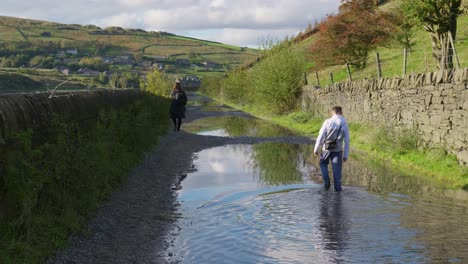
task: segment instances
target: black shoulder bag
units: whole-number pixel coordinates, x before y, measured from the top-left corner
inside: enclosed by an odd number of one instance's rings
[[[341,131],[342,126],[340,126],[337,134],[334,140],[326,140],[324,144],[324,148],[325,150],[329,150],[333,149],[337,147],[337,139]]]

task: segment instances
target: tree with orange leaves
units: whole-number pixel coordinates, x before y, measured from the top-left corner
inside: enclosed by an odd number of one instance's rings
[[[394,28],[391,14],[383,12],[378,10],[376,1],[372,0],[345,0],[341,3],[338,15],[331,15],[323,22],[319,26],[318,41],[311,46],[310,50],[312,58],[316,63],[318,67],[347,63],[357,68],[363,68],[366,64],[366,59],[370,50],[390,39],[391,33]]]

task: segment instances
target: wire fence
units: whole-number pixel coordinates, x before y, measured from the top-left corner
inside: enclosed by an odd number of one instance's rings
[[[312,72],[307,75],[307,83],[311,85],[324,86],[339,82],[367,79],[374,79],[400,77],[404,77],[413,73],[433,72],[438,70],[438,62],[433,56],[432,50],[424,49],[384,49],[371,54],[367,57],[341,65],[333,66],[321,71]],[[468,39],[463,39],[456,42],[456,49],[452,49],[449,56],[441,60],[445,62],[444,68],[463,68],[468,67],[468,45],[463,43],[468,43]],[[353,65],[365,63],[365,67],[358,69]]]

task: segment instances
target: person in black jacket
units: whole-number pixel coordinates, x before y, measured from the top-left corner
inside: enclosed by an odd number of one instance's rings
[[[172,101],[170,107],[170,114],[172,121],[174,125],[174,131],[180,131],[180,128],[182,123],[182,119],[185,118],[185,113],[186,109],[185,106],[187,102],[187,98],[186,94],[183,90],[182,88],[179,80],[177,80],[171,93]]]

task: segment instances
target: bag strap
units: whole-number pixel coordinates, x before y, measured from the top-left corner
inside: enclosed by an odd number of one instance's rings
[[[336,143],[338,137],[340,132],[341,132],[342,125],[341,127],[340,125],[337,135],[334,140],[333,143]]]

